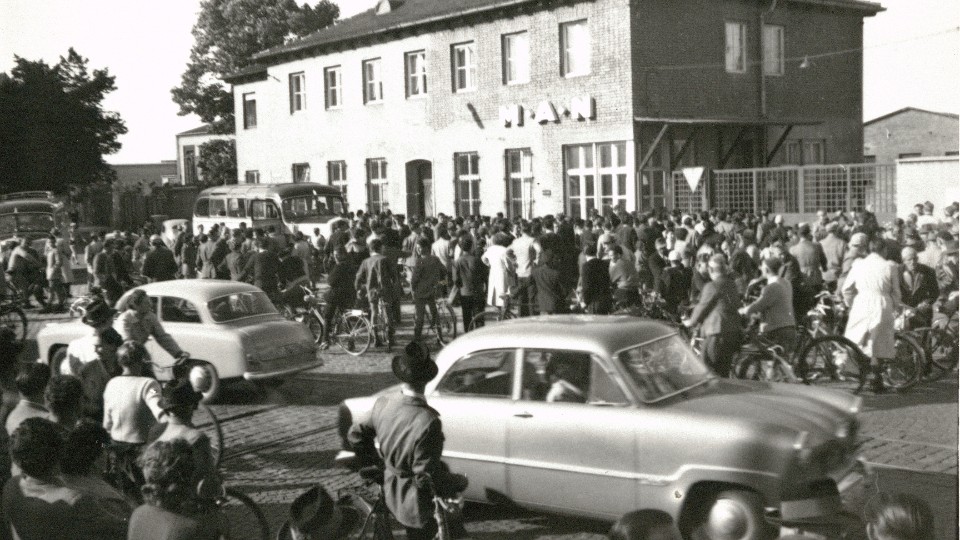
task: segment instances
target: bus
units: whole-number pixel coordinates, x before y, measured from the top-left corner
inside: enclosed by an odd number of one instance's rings
[[[28,240],[31,246],[39,252],[43,254],[43,248],[47,237],[53,229],[67,230],[70,220],[69,214],[64,204],[49,191],[27,191],[0,195],[0,244],[14,237]]]
[[[272,225],[279,231],[286,230],[289,234],[298,231],[309,237],[314,237],[314,229],[319,229],[322,235],[328,239],[336,222],[342,221],[347,209],[340,190],[336,187],[307,183],[288,183],[284,184],[264,184],[221,186],[206,189],[200,192],[194,206],[192,228],[195,235],[203,226],[203,231],[208,231],[215,225],[221,224],[229,229],[238,228],[242,222],[249,227],[267,229]]]

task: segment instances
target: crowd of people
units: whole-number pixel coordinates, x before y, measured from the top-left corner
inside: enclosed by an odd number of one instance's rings
[[[215,538],[218,524],[212,503],[221,483],[212,462],[209,439],[191,423],[201,397],[187,380],[161,387],[151,375],[144,343],[152,337],[174,357],[188,356],[163,329],[146,295],[136,291],[117,304],[124,291],[138,283],[196,277],[248,281],[265,291],[280,306],[296,307],[303,299],[303,287],[326,285],[326,322],[361,299],[375,308],[382,303],[391,342],[401,322],[400,304],[410,297],[414,306],[413,343],[420,341],[428,310],[434,318],[438,294],[460,307],[464,332],[476,312],[512,301],[522,315],[580,312],[603,315],[638,304],[648,291],[655,291],[674,320],[701,330],[704,361],[724,376],[741,341],[745,317],[759,317],[760,332],[788,350],[796,340],[796,327],[820,291],[833,291],[850,307],[845,335],[864,349],[876,365],[893,354],[894,319],[902,308],[909,310],[914,325],[926,325],[941,315],[956,329],[958,278],[958,205],[953,203],[937,219],[932,203],[924,203],[906,219],[880,225],[872,212],[818,212],[815,221],[789,226],[780,215],[713,211],[691,214],[662,211],[643,213],[615,212],[585,220],[561,215],[512,220],[503,216],[406,219],[401,215],[354,212],[338,222],[330,235],[219,226],[193,232],[177,228],[162,236],[147,225],[137,233],[100,234],[87,240],[75,230],[51,232],[43,254],[21,238],[6,242],[0,254],[6,269],[5,283],[27,302],[32,295],[50,311],[62,309],[72,292],[73,265],[86,264],[90,285],[101,289],[105,298],[88,305],[82,319],[91,331],[70,344],[58,374],[37,363],[17,367],[18,344],[0,329],[0,357],[3,361],[3,441],[11,462],[0,466],[0,475],[9,472],[0,509],[18,538]],[[428,350],[414,346],[394,359],[394,371],[407,389],[382,405],[386,411],[350,433],[360,448],[368,448],[374,432],[392,433],[417,417],[418,428],[441,438],[431,451],[431,473],[461,487],[465,481],[441,468],[442,435],[421,394],[430,365]],[[405,477],[395,470],[386,477],[398,496],[396,512],[408,512],[407,531],[415,537],[431,537],[434,529],[416,502],[406,501]],[[617,526],[611,538],[671,538],[622,531],[673,530],[664,517],[647,512]],[[895,518],[877,509],[877,531]],[[330,497],[309,491],[310,509]],[[877,532],[874,538],[921,538]],[[882,378],[875,372],[873,389],[882,392]],[[305,526],[292,515],[289,529]],[[12,530],[3,526],[0,540]]]

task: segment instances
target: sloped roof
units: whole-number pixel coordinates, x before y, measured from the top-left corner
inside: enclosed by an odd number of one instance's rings
[[[940,116],[955,119],[960,119],[960,115],[951,113],[931,111],[912,107],[906,107],[896,111],[886,114],[868,121],[864,123],[864,126],[870,125],[877,122],[908,112],[916,112]]]
[[[209,134],[213,133],[212,126],[207,124],[202,126],[185,131],[177,134],[177,136],[194,135],[198,135]]]

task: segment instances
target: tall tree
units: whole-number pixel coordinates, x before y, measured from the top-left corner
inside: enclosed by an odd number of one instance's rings
[[[204,185],[211,186],[237,184],[237,166],[235,141],[228,139],[216,139],[203,143],[199,148],[199,158],[197,165],[202,175]]]
[[[233,133],[235,129],[233,96],[228,86],[221,80],[223,76],[247,66],[253,54],[283,44],[291,38],[302,37],[334,23],[339,18],[339,7],[330,0],[322,0],[313,7],[307,4],[298,6],[295,0],[203,0],[193,34],[195,41],[186,70],[183,74],[180,86],[172,89],[173,100],[180,106],[180,115],[196,114],[206,123],[211,124],[217,133]]]
[[[51,190],[62,194],[74,187],[115,178],[115,173],[103,159],[104,155],[115,153],[120,149],[119,136],[127,132],[124,122],[117,113],[102,110],[102,101],[107,94],[116,89],[115,80],[106,69],[89,71],[88,62],[72,48],[53,67],[42,61],[30,61],[17,56],[9,76],[0,77],[0,117],[0,145],[4,150],[0,155],[0,190]]]

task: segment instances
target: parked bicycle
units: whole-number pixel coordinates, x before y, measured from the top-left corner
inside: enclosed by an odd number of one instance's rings
[[[334,315],[331,328],[325,333],[325,323],[323,312],[326,305],[317,292],[302,285],[305,294],[304,299],[306,306],[304,311],[294,315],[294,319],[307,325],[313,335],[316,342],[324,348],[329,345],[322,342],[324,334],[329,342],[336,343],[339,347],[350,355],[357,356],[364,354],[368,349],[373,339],[372,323],[361,309],[350,309],[346,310],[338,309]]]
[[[759,319],[753,318],[745,330],[745,339],[738,353],[734,356],[731,367],[731,376],[739,379],[756,380],[771,382],[800,383],[802,379],[796,375],[789,357],[783,347],[769,339],[759,333]]]
[[[948,317],[939,313],[935,314],[931,326],[916,326],[916,312],[911,309],[905,309],[898,324],[902,328],[901,333],[911,336],[923,349],[925,364],[921,378],[930,381],[936,380],[951,372],[956,367],[958,360],[958,335],[950,329]]]

